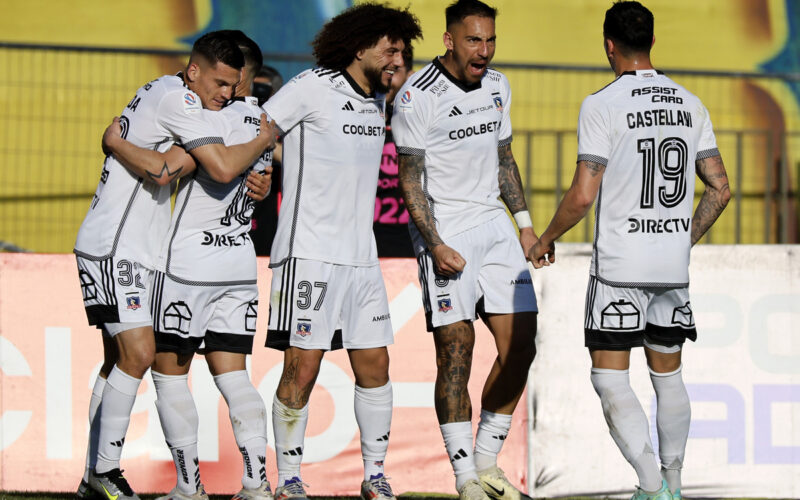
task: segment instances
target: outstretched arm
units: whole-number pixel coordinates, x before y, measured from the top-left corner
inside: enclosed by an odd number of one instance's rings
[[[136,175],[156,184],[161,185],[168,185],[173,181],[195,170],[196,164],[193,158],[178,146],[174,146],[164,153],[139,147],[121,137],[121,129],[118,116],[114,118],[104,133],[102,142],[103,150],[106,154],[112,154],[124,166]]]
[[[528,257],[536,269],[555,261],[555,249],[554,242],[583,218],[594,202],[601,184],[605,166],[599,163],[581,160],[577,164],[576,170],[571,187],[567,191],[549,225],[529,252]]]
[[[698,204],[692,219],[691,238],[691,244],[695,245],[713,224],[725,208],[731,196],[727,175],[721,156],[718,155],[696,161],[696,171],[698,176],[705,185],[705,189]]]
[[[498,147],[499,166],[498,177],[499,187],[502,199],[516,220],[520,235],[520,241],[523,251],[526,255],[538,239],[533,229],[526,203],[520,173],[512,152],[510,143]]]
[[[461,271],[466,263],[462,256],[456,251],[444,244],[437,231],[430,207],[422,188],[421,181],[424,164],[424,156],[398,154],[399,166],[399,180],[406,206],[410,216],[432,254],[437,269],[441,274],[453,275]]]

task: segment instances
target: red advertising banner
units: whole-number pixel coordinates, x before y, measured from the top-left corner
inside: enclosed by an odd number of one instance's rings
[[[0,254],[0,490],[72,491],[77,487],[84,468],[88,428],[88,403],[93,383],[102,361],[100,332],[86,324],[74,255]],[[390,373],[394,391],[394,413],[386,469],[396,493],[411,491],[454,493],[454,479],[438,427],[433,404],[435,357],[432,338],[426,331],[414,259],[384,259],[381,264],[390,302],[396,343],[389,348],[391,359]],[[353,378],[345,351],[326,354],[311,401],[302,476],[311,495],[358,495],[362,475],[359,435],[353,411]],[[233,437],[226,405],[214,385],[203,358],[198,355],[193,364],[190,381],[200,417],[199,449],[202,481],[209,493],[234,493],[241,487],[242,461]],[[161,432],[154,404],[155,393],[148,373],[140,387],[123,453],[122,467],[135,492],[167,492],[175,485],[175,470]],[[260,311],[253,355],[248,366],[253,382],[264,399],[269,413],[269,442],[273,440],[270,409],[282,366],[282,353],[263,348],[266,332],[270,272],[267,259],[259,259]],[[522,403],[515,414],[513,427],[499,461],[511,481],[527,489],[527,428],[525,408]],[[497,354],[489,331],[479,321],[470,389],[476,426],[482,385]],[[273,448],[267,453],[268,477],[274,484],[277,477]]]

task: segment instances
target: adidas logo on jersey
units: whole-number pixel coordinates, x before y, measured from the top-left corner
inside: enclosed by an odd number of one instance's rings
[[[461,110],[456,106],[453,106],[448,116],[451,117],[461,115],[463,114]]]
[[[351,102],[348,100],[344,106],[340,109],[347,111],[354,111],[354,108]]]

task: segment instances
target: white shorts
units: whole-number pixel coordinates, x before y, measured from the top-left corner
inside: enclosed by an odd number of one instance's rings
[[[157,352],[191,353],[197,351],[204,341],[204,351],[219,351],[248,354],[252,352],[253,339],[256,329],[258,302],[258,289],[256,284],[226,285],[217,286],[209,285],[193,285],[179,282],[161,272],[156,272],[153,286],[154,326]]]
[[[80,286],[89,324],[105,329],[110,336],[134,328],[152,325],[152,321],[149,292],[152,285],[153,271],[132,260],[116,257],[100,260],[94,260],[76,255]]]
[[[353,349],[363,349],[388,346],[393,343],[393,334],[386,291],[379,266],[346,266],[311,260],[291,258],[273,269],[270,299],[270,313],[266,346],[283,351],[290,346],[305,349],[333,350],[342,348]]]
[[[422,290],[428,330],[465,320],[474,321],[479,313],[494,314],[505,314],[523,312],[538,312],[537,302],[529,269],[515,230],[509,218],[505,214],[447,239],[446,244],[457,251],[466,261],[465,269],[452,278],[435,273],[432,254],[427,250],[418,255],[419,277]]]
[[[585,310],[585,346],[591,349],[612,350],[627,350],[647,344],[653,344],[663,346],[681,346],[687,338],[695,342],[697,335],[687,288],[625,287],[612,287],[601,282],[591,275],[587,290]]]

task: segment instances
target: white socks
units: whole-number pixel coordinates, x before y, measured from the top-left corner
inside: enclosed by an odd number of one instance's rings
[[[657,413],[656,417],[659,445],[659,454],[661,462],[661,472],[669,487],[672,492],[681,487],[681,470],[683,463],[690,425],[691,415],[690,401],[681,374],[681,366],[677,370],[667,373],[657,373],[650,371],[652,384],[655,390],[657,399]]]
[[[443,437],[448,456],[449,456],[456,478],[456,489],[460,490],[464,483],[471,479],[478,480],[473,452],[473,446],[472,425],[470,421],[464,422],[456,422],[439,425]]]
[[[609,427],[610,433],[625,458],[634,468],[639,479],[640,489],[651,492],[660,490],[662,479],[650,439],[648,420],[629,383],[628,370],[620,370],[591,368],[591,381],[601,401],[604,415]]]
[[[475,442],[475,464],[477,471],[483,471],[493,466],[496,466],[497,457],[510,430],[513,415],[497,414],[482,409]]]
[[[278,487],[282,486],[289,480],[295,477],[300,478],[300,466],[302,461],[304,440],[308,419],[308,404],[300,409],[293,409],[286,406],[275,395],[272,408],[273,420],[274,439],[278,472]]]
[[[199,459],[197,448],[197,438],[199,423],[197,411],[188,384],[188,375],[165,375],[151,370],[153,380],[157,395],[156,406],[166,442],[172,453],[177,475],[177,487],[180,492],[189,495],[195,494],[200,485]]]
[[[369,480],[374,476],[384,474],[384,462],[388,446],[392,415],[393,403],[393,397],[391,380],[383,386],[375,388],[363,388],[357,385],[355,387],[354,407],[355,415],[360,431],[362,456],[364,463],[364,479]]]
[[[103,388],[100,409],[97,461],[95,467],[96,473],[104,473],[120,467],[119,462],[127,430],[130,420],[130,416],[141,379],[135,378],[125,373],[115,365],[109,375]]]
[[[90,471],[94,469],[97,459],[97,454],[99,439],[100,422],[97,413],[102,400],[103,391],[107,380],[98,374],[90,397],[88,419],[89,417],[89,436],[87,448],[86,463],[83,480],[88,482]]]
[[[267,479],[265,470],[267,439],[267,424],[266,407],[261,397],[253,385],[246,370],[239,370],[218,375],[213,378],[229,408],[229,414],[235,438],[243,459],[243,469],[242,484],[244,488],[251,489],[258,488]]]

